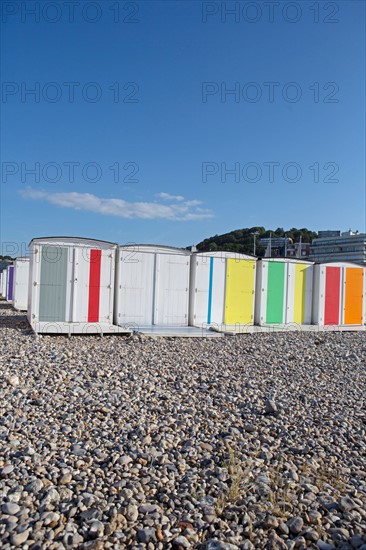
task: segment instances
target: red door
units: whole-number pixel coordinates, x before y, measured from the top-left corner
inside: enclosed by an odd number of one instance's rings
[[[340,275],[341,271],[340,267],[326,267],[325,296],[325,302],[324,325],[335,325],[339,324],[340,296]]]

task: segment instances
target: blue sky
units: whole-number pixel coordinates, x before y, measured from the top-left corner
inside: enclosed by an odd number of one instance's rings
[[[1,242],[27,243],[34,237],[49,235],[88,236],[117,242],[154,243],[181,246],[193,245],[206,237],[243,227],[262,225],[268,228],[355,229],[365,232],[365,3],[360,1],[318,2],[269,2],[161,1],[120,2],[105,0],[101,2],[78,1],[72,9],[63,2],[2,2],[2,123]]]

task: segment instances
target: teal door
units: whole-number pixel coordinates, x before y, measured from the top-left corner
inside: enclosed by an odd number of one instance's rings
[[[39,322],[50,322],[65,321],[66,309],[66,294],[67,272],[68,248],[57,246],[42,246],[40,281],[39,308]]]

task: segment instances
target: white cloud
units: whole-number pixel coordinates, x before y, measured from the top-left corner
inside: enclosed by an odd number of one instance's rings
[[[23,198],[29,199],[46,201],[57,206],[98,213],[105,215],[131,219],[162,219],[176,221],[187,221],[212,218],[213,214],[210,210],[196,207],[202,202],[194,200],[187,200],[179,198],[179,204],[163,204],[156,202],[130,202],[120,199],[111,199],[101,198],[89,193],[67,192],[63,193],[40,191],[35,190],[31,188],[27,188],[19,192]]]
[[[184,201],[184,197],[180,195],[172,195],[168,193],[164,192],[161,192],[156,195],[157,197],[167,201]]]

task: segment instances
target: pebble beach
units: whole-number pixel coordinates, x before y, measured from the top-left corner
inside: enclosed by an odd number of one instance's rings
[[[194,549],[219,550],[366,549],[366,332],[327,333],[299,332],[253,334],[219,338],[152,338],[145,336],[34,336],[25,318],[2,301],[0,305],[0,547],[38,550],[91,549]]]

